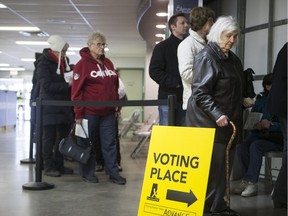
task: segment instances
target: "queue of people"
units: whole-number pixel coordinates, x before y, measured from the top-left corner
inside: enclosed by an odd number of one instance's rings
[[[227,201],[225,197],[226,182],[225,169],[225,157],[226,147],[233,132],[232,122],[237,126],[237,132],[230,153],[230,161],[233,161],[236,153],[236,144],[240,144],[240,157],[243,168],[243,180],[236,190],[243,196],[257,195],[257,183],[261,165],[262,155],[266,151],[283,149],[283,138],[281,143],[272,142],[259,137],[259,132],[268,129],[269,133],[281,124],[277,120],[277,111],[274,118],[266,110],[268,93],[271,87],[272,74],[265,76],[263,83],[264,93],[257,97],[252,111],[263,112],[263,118],[249,137],[242,141],[243,120],[242,116],[243,108],[250,108],[243,100],[244,80],[242,63],[235,53],[231,51],[237,40],[240,29],[235,19],[230,16],[220,16],[214,23],[215,15],[214,11],[203,7],[195,7],[190,14],[190,25],[189,34],[187,38],[188,25],[184,14],[175,14],[169,19],[168,23],[171,36],[154,47],[149,67],[149,76],[159,85],[158,92],[158,99],[167,99],[168,95],[175,94],[177,99],[176,116],[176,126],[212,128],[216,129],[204,208],[204,215],[227,215],[234,211],[227,208]],[[65,71],[70,71],[65,54],[69,46],[61,36],[51,36],[48,40],[52,49],[45,50],[37,65],[37,70],[40,87],[40,96],[45,99],[52,100],[93,101],[104,101],[119,100],[119,77],[111,60],[106,57],[104,49],[107,45],[105,36],[98,32],[94,32],[88,37],[87,46],[80,50],[81,59],[75,66],[73,70],[73,78],[67,82],[64,77]],[[118,184],[126,184],[126,179],[119,174],[119,148],[117,153],[117,115],[120,111],[118,107],[90,107],[74,106],[74,113],[67,107],[52,108],[48,106],[44,108],[43,145],[43,153],[45,174],[56,177],[66,173],[70,174],[74,171],[64,166],[63,157],[57,151],[57,133],[60,139],[68,135],[73,120],[80,125],[83,119],[88,119],[88,130],[89,138],[92,142],[101,144],[97,151],[101,151],[105,171],[111,182]],[[85,182],[95,183],[100,182],[95,174],[96,152],[94,151],[87,164],[79,164],[79,173]],[[168,106],[159,106],[159,125],[168,125]],[[78,145],[89,146],[88,140],[77,136]],[[281,202],[287,205],[287,195]],[[287,151],[287,136],[284,136],[286,140],[285,151]],[[286,90],[287,94],[287,73],[286,75]]]

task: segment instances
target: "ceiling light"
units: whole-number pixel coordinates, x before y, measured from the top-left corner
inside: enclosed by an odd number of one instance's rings
[[[37,27],[8,27],[0,26],[0,31],[38,31],[41,30]]]
[[[165,38],[165,34],[157,34],[154,36],[158,37],[162,37],[164,39]]]
[[[48,23],[53,24],[64,24],[67,22],[64,20],[48,20]]]
[[[31,36],[31,33],[24,31],[19,31],[19,35],[20,33],[21,35],[26,37]]]
[[[0,4],[0,8],[7,8],[4,4]]]
[[[4,63],[0,63],[0,67],[9,67],[10,65],[11,64]]]
[[[50,44],[46,41],[17,41],[14,43],[21,45],[48,45]]]
[[[156,13],[156,15],[161,17],[168,16],[168,13],[164,12],[158,12],[160,13]]]
[[[1,68],[0,66],[0,71],[25,71],[25,68],[19,68],[21,67],[17,68],[13,68],[11,67],[5,68]]]
[[[34,62],[35,60],[35,58],[21,58],[21,61],[28,62]]]
[[[162,29],[166,28],[166,25],[162,24],[158,24],[157,26],[156,24],[156,28],[158,28]]]
[[[104,47],[104,51],[107,51],[105,52],[109,51],[109,49],[107,46],[105,49]]]

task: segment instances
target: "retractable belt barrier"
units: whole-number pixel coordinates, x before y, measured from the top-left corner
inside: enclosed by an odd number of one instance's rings
[[[119,107],[136,106],[153,106],[168,105],[168,125],[171,126],[175,125],[175,117],[176,99],[176,95],[169,95],[167,100],[163,99],[164,100],[146,100],[110,101],[80,101],[74,102],[70,101],[48,100],[44,100],[40,98],[37,98],[36,103],[32,103],[31,105],[36,107],[36,126],[37,124],[36,133],[36,159],[35,178],[35,182],[30,182],[23,185],[22,188],[26,190],[44,190],[51,189],[55,187],[55,185],[50,183],[42,182],[42,153],[41,155],[42,149],[42,114],[43,106],[93,106]],[[30,140],[30,154],[31,156],[31,151],[33,143]]]

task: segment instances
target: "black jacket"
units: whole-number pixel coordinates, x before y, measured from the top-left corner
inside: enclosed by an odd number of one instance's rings
[[[182,101],[183,87],[181,79],[179,72],[178,65],[177,50],[178,46],[182,40],[181,40],[172,34],[169,38],[161,42],[155,46],[150,62],[149,69],[149,74],[152,79],[159,85],[158,92],[158,99],[167,99],[169,95],[176,95],[178,101]]]
[[[279,52],[273,69],[273,78],[272,85],[268,98],[268,108],[271,113],[281,118],[286,118],[287,120],[287,43],[286,43]]]
[[[229,51],[229,57],[226,57],[220,49],[218,45],[214,43],[210,43],[195,57],[192,89],[193,95],[189,98],[186,116],[186,122],[188,126],[192,126],[210,128],[216,128],[215,142],[227,144],[232,134],[232,128],[230,125],[225,127],[217,127],[216,120],[223,115],[227,115],[230,120],[233,121],[236,126],[238,131],[242,131],[242,96],[243,68],[239,59],[233,52]],[[234,140],[237,141],[237,136]]]
[[[71,92],[69,85],[65,81],[63,73],[59,74],[56,73],[58,63],[53,59],[51,57],[47,50],[43,50],[43,54],[39,59],[39,61],[37,65],[37,69],[38,81],[40,84],[40,97],[44,100],[57,100],[68,101],[70,100]],[[44,105],[43,108],[43,125],[70,124],[73,120],[72,107],[57,106],[48,106]]]

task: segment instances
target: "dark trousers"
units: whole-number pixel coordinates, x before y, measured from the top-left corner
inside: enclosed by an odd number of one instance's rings
[[[246,139],[243,143],[239,145],[239,153],[241,164],[243,177],[241,179],[255,183],[257,183],[259,177],[260,171],[262,164],[262,159],[263,155],[265,152],[274,151],[282,151],[284,145],[276,143],[263,139],[259,139],[259,137],[255,136],[250,136],[250,137]]]
[[[104,116],[85,115],[85,117],[88,121],[88,128],[89,138],[92,143],[96,143],[98,141],[94,140],[99,138],[101,145],[101,151],[104,161],[106,174],[113,176],[119,175],[116,157],[117,157],[116,149],[115,136],[115,114],[113,113],[108,115]],[[87,164],[83,164],[79,163],[79,174],[84,177],[89,177],[94,176],[95,168],[95,156],[93,156],[88,160]],[[85,139],[77,137],[77,141],[79,145],[88,146],[89,142]]]
[[[102,154],[100,138],[98,134],[100,133],[98,132],[96,133],[97,137],[95,139],[95,143],[93,143],[95,147],[96,151],[96,164],[99,165],[103,165],[104,167],[104,162]],[[121,163],[121,157],[120,146],[119,131],[118,126],[119,122],[118,121],[118,117],[116,117],[116,124],[115,122],[116,130],[116,135],[115,139],[117,151],[117,162],[119,166]]]
[[[52,169],[51,168],[59,169],[63,168],[64,164],[64,160],[63,156],[59,151],[59,143],[61,139],[67,137],[71,129],[71,125],[69,124],[61,124],[57,125],[49,125],[43,126],[42,147],[43,145],[42,151],[44,163],[44,168]]]
[[[279,172],[272,195],[272,199],[277,202],[283,203],[287,203],[287,118],[281,118],[280,121],[283,127],[282,126],[282,131],[284,138],[283,154],[282,165]]]

